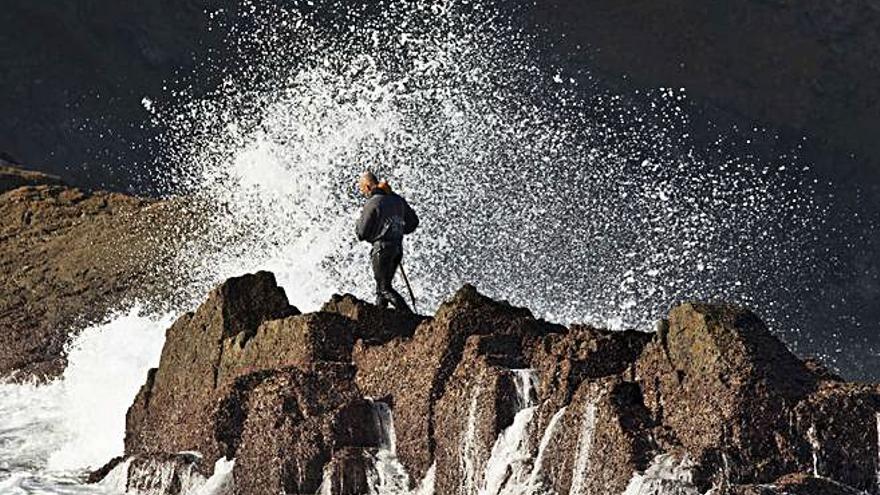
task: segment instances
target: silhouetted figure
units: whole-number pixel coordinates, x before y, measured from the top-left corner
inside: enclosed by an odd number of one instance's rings
[[[412,312],[405,300],[393,287],[393,279],[402,259],[402,243],[404,235],[412,233],[418,227],[419,221],[417,215],[402,197],[392,192],[390,186],[384,181],[380,182],[372,172],[364,172],[359,181],[359,191],[368,198],[356,227],[357,239],[372,243],[371,260],[376,284],[377,306],[385,308],[390,304],[399,311]]]

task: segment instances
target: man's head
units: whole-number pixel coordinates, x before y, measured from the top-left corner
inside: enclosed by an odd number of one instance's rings
[[[365,171],[360,177],[358,184],[359,191],[365,196],[369,196],[374,189],[378,186],[379,182],[377,177],[373,173],[369,171]]]

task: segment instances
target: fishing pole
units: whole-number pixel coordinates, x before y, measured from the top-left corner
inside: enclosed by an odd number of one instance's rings
[[[413,311],[417,313],[416,302],[413,291],[407,276],[402,261],[399,265],[399,268],[408,290],[412,303],[413,307]]]

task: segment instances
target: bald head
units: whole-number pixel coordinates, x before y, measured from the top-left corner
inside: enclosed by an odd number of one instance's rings
[[[379,182],[377,176],[370,171],[366,171],[361,174],[358,184],[360,192],[364,195],[367,196],[377,187]]]

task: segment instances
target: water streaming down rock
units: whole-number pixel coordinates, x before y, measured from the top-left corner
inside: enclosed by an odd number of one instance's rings
[[[478,493],[484,495],[516,494],[528,483],[531,471],[531,462],[529,429],[537,407],[536,395],[537,375],[534,370],[526,369],[512,370],[516,392],[517,411],[514,416],[513,423],[500,433],[492,448],[491,453],[486,465],[482,486]]]
[[[182,453],[176,460],[149,460],[142,462],[133,458],[127,458],[111,470],[96,486],[112,493],[124,493],[128,495],[166,495],[170,494],[183,495],[232,495],[234,485],[233,472],[235,460],[220,459],[215,463],[213,474],[206,478],[197,471],[195,464],[200,458],[197,453]]]
[[[128,485],[129,473],[133,459],[131,458],[126,458],[111,470],[98,484],[109,491],[116,493],[125,493]]]
[[[539,490],[542,485],[543,464],[546,451],[556,432],[559,423],[568,407],[564,406],[557,411],[552,417],[545,430],[540,441],[538,450],[526,488],[527,492],[535,492]]]
[[[573,331],[535,319],[529,312],[482,296],[472,287],[463,288],[434,315],[414,328],[375,316],[364,302],[352,302],[365,311],[340,314],[328,306],[326,311],[297,316],[270,274],[263,272],[235,278],[213,290],[204,304],[169,328],[159,370],[151,372],[133,405],[127,436],[126,489],[156,495],[177,485],[196,492],[207,482],[193,471],[194,462],[227,456],[236,458],[235,484],[240,494],[272,493],[299,482],[299,493],[319,491],[336,494],[411,493],[413,487],[406,471],[423,473],[409,456],[414,442],[430,453],[423,468],[443,494],[461,492],[465,447],[471,438],[477,489],[464,494],[513,495],[558,492],[597,494],[612,486],[615,493],[656,493],[660,489],[688,495],[712,488],[712,476],[730,464],[735,475],[759,482],[778,480],[774,472],[765,474],[768,465],[783,472],[791,461],[801,474],[811,471],[808,426],[822,424],[822,475],[871,491],[876,484],[876,430],[880,396],[875,388],[822,377],[796,361],[751,315],[740,308],[688,303],[674,308],[661,337],[626,333]],[[695,416],[674,417],[672,407],[652,419],[644,401],[648,398],[695,412],[708,396],[738,414],[809,386],[790,413],[797,421],[762,426],[757,415],[749,415],[749,435],[766,432],[792,446],[782,454],[718,434],[714,408]],[[381,352],[374,361],[352,350],[354,337],[377,335],[368,325],[398,327],[398,337],[357,345]],[[425,415],[438,427],[424,436],[404,435],[401,449],[390,403],[406,425]],[[731,386],[779,372],[784,382],[765,382],[761,397],[730,393]],[[356,368],[371,374],[381,384],[403,379],[402,386],[368,394],[389,401],[366,401],[362,387],[371,387],[368,376],[357,376]],[[198,391],[181,400],[183,386],[193,386],[203,371],[207,378]],[[744,455],[771,457],[757,468],[737,462]],[[690,462],[703,448],[731,454]],[[550,476],[547,488],[531,482],[545,465]],[[687,369],[693,389],[683,387],[676,370]],[[702,366],[708,360],[720,367],[711,374],[689,368]],[[201,410],[172,421],[163,421],[170,413]],[[192,345],[192,337],[217,335],[204,345]],[[668,432],[692,432],[688,444]],[[647,465],[657,451],[675,453]],[[533,425],[539,416],[549,421],[542,431]],[[818,483],[814,477],[794,481],[804,486]],[[713,359],[720,354],[735,360],[733,364]],[[736,380],[712,381],[718,376],[734,376]],[[649,397],[641,391],[663,386]],[[219,368],[219,385],[212,373]],[[398,367],[408,366],[402,378]],[[528,363],[529,369],[510,367]]]
[[[365,492],[374,495],[433,495],[436,466],[431,466],[425,476],[417,486],[412,487],[411,478],[397,457],[396,436],[392,409],[384,402],[370,399],[376,425],[380,438],[379,447],[368,455],[368,464],[365,475],[366,481]],[[324,478],[318,491],[323,495],[333,495],[341,493],[350,493],[350,489],[358,492],[357,488],[345,486],[346,476],[339,476],[329,464],[324,470]]]
[[[668,454],[661,454],[654,458],[647,470],[643,473],[634,473],[634,474],[623,495],[702,495],[701,491],[694,486],[693,481],[694,476],[693,471],[695,464],[686,457],[682,458]],[[712,489],[708,493],[712,493]]]
[[[221,457],[215,464],[213,473],[197,491],[194,495],[232,495],[234,492],[234,478],[233,471],[235,464],[235,459],[229,460]]]
[[[381,437],[381,444],[374,456],[372,468],[368,474],[367,482],[370,493],[378,495],[434,495],[434,481],[436,466],[432,465],[421,482],[416,486],[414,490],[410,488],[412,480],[404,467],[397,458],[396,445],[396,433],[394,428],[393,413],[390,407],[386,403],[379,401],[372,401]]]
[[[188,151],[179,155],[183,173],[170,177],[204,203],[224,206],[209,214],[204,235],[189,240],[178,261],[195,294],[229,275],[264,267],[275,269],[294,302],[305,309],[317,307],[333,290],[370,287],[362,266],[365,254],[350,240],[350,217],[358,202],[347,194],[357,163],[380,163],[424,212],[449,222],[430,224],[414,240],[413,268],[438,283],[414,288],[434,303],[464,280],[475,281],[492,293],[529,304],[539,312],[566,320],[590,319],[637,325],[683,294],[750,300],[773,295],[774,285],[764,283],[767,274],[789,266],[809,267],[810,253],[800,242],[814,234],[821,213],[788,173],[763,174],[753,163],[724,162],[721,173],[713,171],[717,163],[669,145],[670,129],[651,125],[618,138],[582,116],[603,112],[634,122],[644,120],[612,106],[583,105],[560,76],[542,69],[527,58],[528,43],[481,4],[463,13],[418,2],[392,2],[378,19],[351,18],[365,29],[354,34],[328,33],[315,19],[295,11],[277,19],[247,19],[268,24],[259,41],[258,57],[242,62],[251,71],[284,68],[252,79],[269,81],[269,87],[251,93],[231,81],[217,98],[188,102],[180,112],[159,107],[157,117],[181,122],[180,137]],[[37,435],[49,450],[60,449],[52,464],[78,470],[119,454],[121,410],[129,405],[131,393],[120,390],[101,407],[114,427],[95,430],[88,406],[95,392],[69,394],[71,408],[52,409],[55,420]],[[531,479],[540,463],[530,467],[524,437],[534,413],[531,394],[518,391],[534,385],[516,372],[520,411],[483,474],[476,466],[477,393],[474,397],[462,446],[465,493],[513,490],[524,476]],[[138,357],[107,349],[92,364],[113,363],[112,367],[77,383],[103,384],[106,377],[142,376],[167,324],[145,345],[127,345]],[[527,170],[543,195],[522,194],[507,178]],[[754,230],[763,232],[758,249],[733,249]],[[590,449],[581,440],[576,463],[588,466]],[[277,57],[303,61],[301,66],[263,64]],[[797,311],[777,304],[771,316],[791,317]],[[660,103],[677,104],[682,95],[662,95]],[[12,427],[35,431],[42,426],[23,422]],[[749,259],[728,258],[729,252],[749,252]],[[23,411],[42,408],[34,397]],[[565,257],[548,241],[559,238]],[[35,394],[64,392],[45,387]],[[499,206],[486,216],[485,203]],[[34,469],[43,470],[48,452]],[[521,230],[522,223],[542,228]],[[450,250],[449,245],[473,249]]]
[[[812,472],[813,476],[820,477],[820,464],[821,444],[818,438],[816,426],[814,423],[807,431],[807,438],[811,447],[812,465]]]
[[[599,398],[592,398],[587,403],[582,414],[580,434],[578,440],[571,486],[569,494],[573,495],[583,495],[587,473],[589,469],[597,418],[597,409],[596,404]]]
[[[682,116],[675,109],[683,94],[661,94],[662,125],[644,125],[653,115],[634,115],[616,105],[582,101],[569,81],[530,58],[529,40],[485,4],[439,6],[433,3],[393,1],[375,18],[354,9],[340,24],[364,29],[334,31],[300,10],[246,13],[244,21],[262,26],[254,39],[229,40],[250,58],[240,61],[247,80],[267,82],[256,90],[232,79],[208,99],[189,99],[178,109],[152,94],[149,112],[178,126],[164,140],[180,169],[156,172],[209,208],[179,215],[204,224],[184,244],[175,266],[194,302],[210,286],[227,276],[266,267],[276,270],[291,298],[304,309],[314,308],[336,290],[370,287],[369,278],[361,268],[367,254],[351,240],[350,221],[359,201],[347,193],[361,163],[379,164],[424,213],[448,222],[427,223],[413,242],[412,268],[437,284],[414,286],[433,305],[464,280],[478,281],[488,292],[531,304],[540,313],[565,320],[588,319],[638,325],[682,294],[703,294],[749,300],[775,288],[761,281],[781,263],[809,267],[801,240],[809,238],[822,215],[797,179],[784,173],[764,175],[755,164],[732,161],[718,174],[713,159],[704,160],[690,150],[673,147],[675,130],[662,127]],[[90,394],[71,394],[60,435],[69,439],[57,444],[58,427],[47,428],[39,436],[59,451],[52,459],[52,470],[80,470],[120,453],[122,411],[129,403],[129,388],[122,387],[101,408],[112,428],[96,429],[90,420]],[[115,362],[115,368],[99,374],[105,377],[140,376],[163,336],[156,335],[146,345],[123,348],[141,355],[94,361]],[[757,228],[765,232],[760,249],[747,251],[764,263],[728,259],[729,248]],[[506,178],[528,169],[543,195],[521,194]],[[639,130],[618,139],[608,134],[603,118],[630,120]],[[462,456],[471,494],[481,487],[472,451]],[[698,276],[679,259],[695,260],[702,267]],[[486,216],[485,203],[498,204],[498,210]],[[558,249],[549,239],[561,239],[565,256]],[[785,308],[778,304],[773,315],[786,316]],[[449,246],[470,245],[473,249],[449,250]],[[789,221],[779,230],[777,214]],[[738,277],[728,277],[730,267],[736,268]],[[522,230],[522,223],[542,228]],[[742,266],[759,267],[742,274]]]
[[[461,470],[464,475],[462,482],[462,494],[470,494],[477,493],[480,481],[477,470],[477,449],[476,445],[477,415],[478,402],[481,391],[479,383],[472,393],[468,409],[468,413],[465,431],[461,444],[459,457],[461,465]]]

